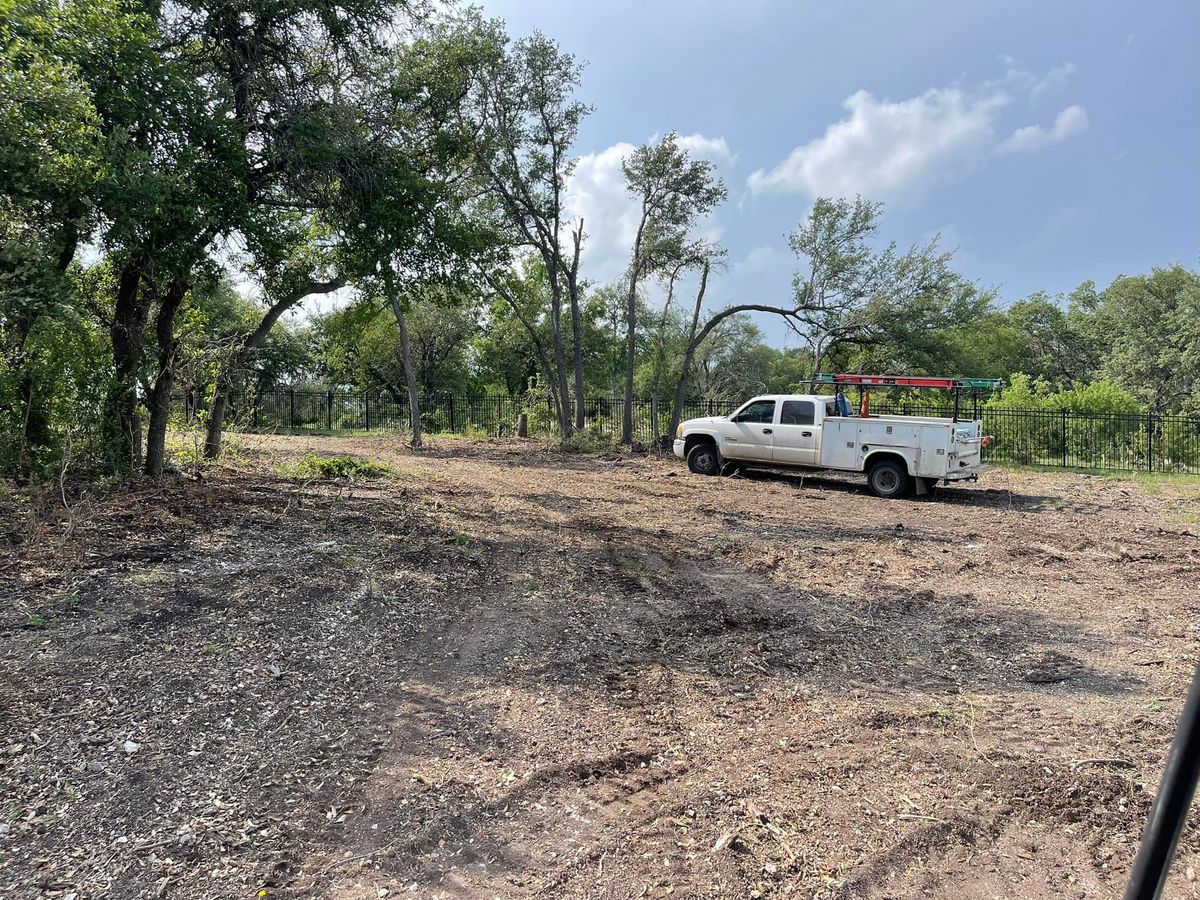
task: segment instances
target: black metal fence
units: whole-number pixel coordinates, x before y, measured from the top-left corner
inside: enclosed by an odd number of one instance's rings
[[[1160,414],[1151,412],[1131,413],[1076,412],[1064,409],[1028,409],[985,406],[977,407],[986,434],[992,438],[983,456],[990,461],[1072,468],[1190,474],[1200,474],[1200,416]],[[897,403],[873,405],[872,412],[883,414],[950,416],[948,407]],[[973,410],[965,403],[962,410],[964,417],[972,417]]]
[[[1089,413],[1064,410],[1019,409],[963,404],[963,417],[978,413],[992,439],[984,454],[988,461],[1103,470],[1200,474],[1200,417],[1151,413]],[[243,398],[231,408],[230,427],[254,431],[402,431],[411,428],[407,399],[386,394],[337,391],[274,390]],[[486,396],[430,395],[420,398],[422,424],[426,431],[487,436],[510,436],[516,433],[518,415],[527,414],[531,434],[551,435],[557,427],[549,400],[503,395]],[[638,398],[633,405],[634,440],[650,445],[669,428],[670,403]],[[620,435],[624,403],[619,397],[592,397],[585,402],[586,427],[604,435]],[[950,407],[900,402],[874,403],[871,412],[879,414],[950,416]],[[740,403],[726,400],[693,400],[684,405],[683,418],[730,414]],[[190,398],[179,399],[177,409],[188,422],[198,415]]]
[[[412,426],[407,397],[371,392],[292,390],[284,389],[234,399],[227,417],[227,427],[255,431],[307,431],[311,432],[409,430]],[[508,436],[515,435],[519,414],[527,414],[531,434],[550,435],[558,429],[551,400],[505,395],[452,395],[432,394],[420,396],[421,422],[426,432]],[[637,399],[633,411],[634,440],[648,444],[669,428],[671,402]],[[618,397],[589,397],[585,402],[586,427],[606,435],[620,435],[624,401]],[[684,405],[683,418],[728,414],[741,404],[723,400],[692,400]],[[175,398],[175,411],[189,423],[202,413],[189,396]]]

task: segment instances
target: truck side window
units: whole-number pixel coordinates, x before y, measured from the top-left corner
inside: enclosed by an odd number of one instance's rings
[[[810,425],[814,424],[815,405],[813,401],[804,400],[802,401],[784,401],[781,412],[780,424],[799,425]]]
[[[752,402],[735,416],[733,421],[738,422],[765,423],[769,424],[773,421],[775,405],[775,401],[771,400]]]

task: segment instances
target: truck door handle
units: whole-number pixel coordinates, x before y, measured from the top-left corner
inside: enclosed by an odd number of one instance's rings
[[[762,433],[765,434],[772,434],[773,430],[770,428],[764,428]]]
[[[805,437],[808,437],[812,436],[812,432],[810,431],[804,431],[800,434]]]

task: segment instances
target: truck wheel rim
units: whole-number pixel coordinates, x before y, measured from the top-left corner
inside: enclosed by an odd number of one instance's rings
[[[697,462],[699,468],[707,469],[712,467],[713,459],[711,453],[705,452],[698,455]]]
[[[881,491],[888,492],[894,490],[898,483],[898,478],[895,472],[888,469],[883,469],[876,474],[876,482],[877,486]]]

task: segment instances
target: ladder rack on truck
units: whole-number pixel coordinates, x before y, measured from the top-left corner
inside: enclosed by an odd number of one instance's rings
[[[958,422],[961,396],[963,391],[969,391],[975,406],[973,417],[978,418],[978,392],[982,390],[996,390],[1005,386],[1001,379],[964,378],[957,377],[869,375],[845,373],[817,373],[812,380],[814,384],[831,385],[838,389],[847,386],[858,387],[861,396],[872,387],[889,388],[909,388],[913,389],[928,388],[948,390],[952,393],[954,405],[953,420]]]

